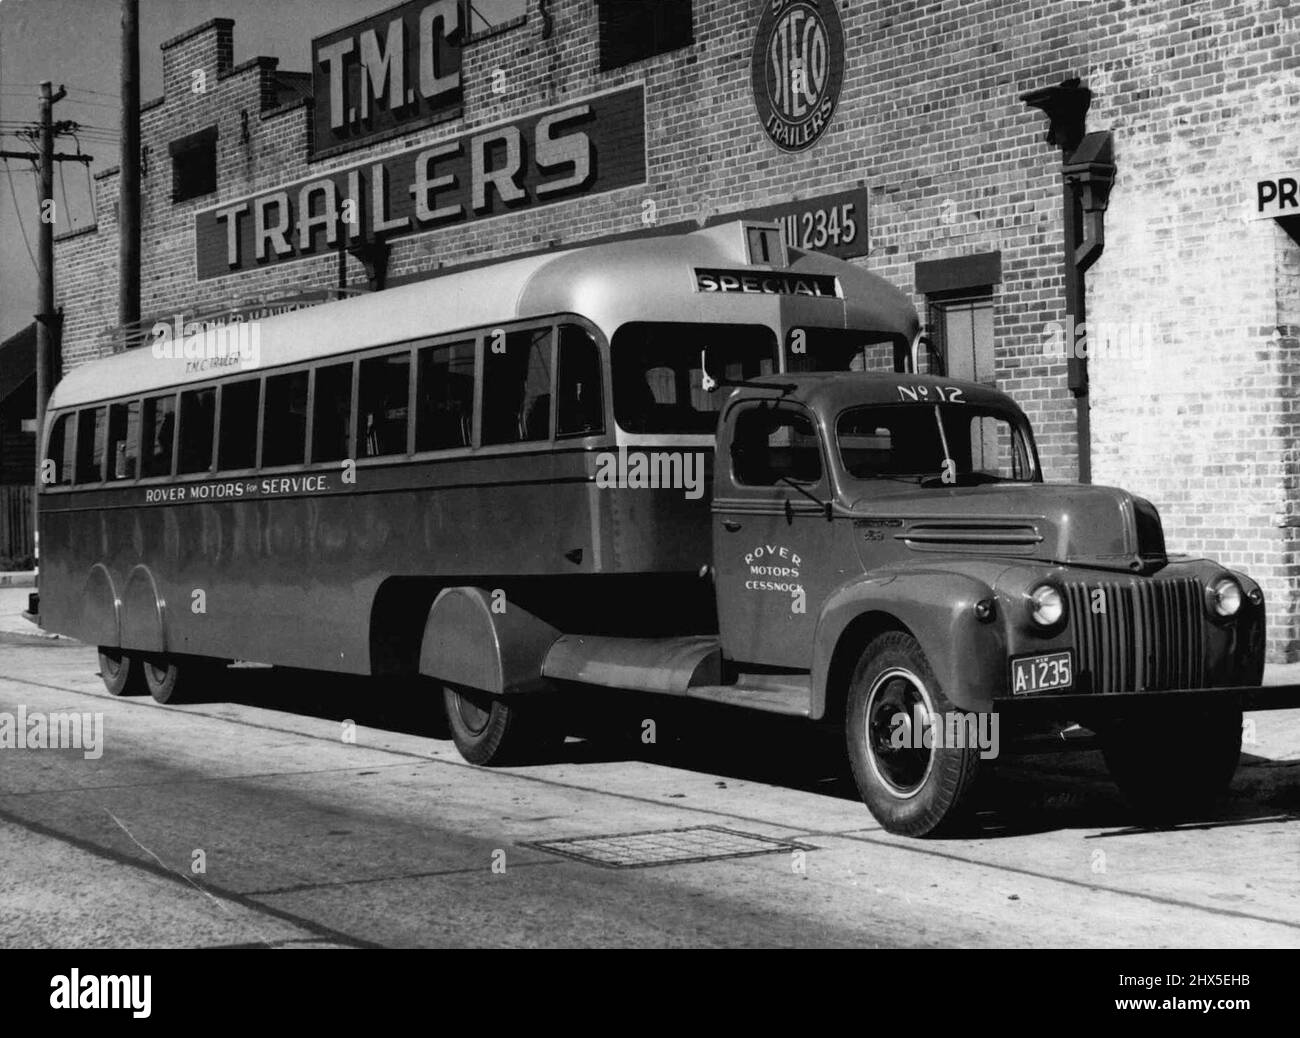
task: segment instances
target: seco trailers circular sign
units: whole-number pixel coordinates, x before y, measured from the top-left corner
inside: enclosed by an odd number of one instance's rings
[[[783,150],[794,153],[808,148],[820,138],[831,121],[842,88],[844,63],[844,35],[835,0],[765,0],[751,59],[753,93],[758,114],[770,139]]]

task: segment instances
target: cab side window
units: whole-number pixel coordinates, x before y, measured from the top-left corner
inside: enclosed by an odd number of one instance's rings
[[[766,487],[778,485],[787,480],[803,484],[818,483],[822,476],[822,464],[818,436],[810,418],[805,412],[793,408],[759,405],[746,410],[737,416],[734,427],[731,450],[733,470],[737,482],[747,486]]]

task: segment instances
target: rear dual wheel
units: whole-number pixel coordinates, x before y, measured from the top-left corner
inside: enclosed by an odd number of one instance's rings
[[[541,762],[553,755],[565,738],[563,723],[554,706],[541,695],[502,696],[444,685],[444,703],[452,740],[465,761],[480,765],[505,765]]]
[[[101,676],[109,693],[116,696],[149,692],[158,703],[172,705],[199,700],[213,691],[224,671],[224,664],[220,661],[197,657],[143,654],[101,645],[98,651]]]
[[[138,656],[113,647],[102,646],[98,647],[98,658],[101,676],[110,695],[117,696],[141,694],[146,691],[143,671]]]

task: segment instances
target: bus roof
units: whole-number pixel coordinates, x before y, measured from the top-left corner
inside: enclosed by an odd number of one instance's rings
[[[909,297],[879,277],[835,257],[791,249],[784,271],[804,275],[828,275],[839,279],[839,297],[812,298],[804,295],[698,291],[694,267],[763,276],[777,268],[748,265],[737,245],[744,242],[744,226],[736,222],[687,233],[573,248],[484,266],[300,310],[258,321],[259,362],[246,372],[234,366],[195,365],[183,356],[159,356],[153,347],[143,347],[77,367],[59,382],[48,405],[51,411],[118,397],[158,391],[219,377],[310,361],[362,349],[564,313],[581,314],[611,337],[618,327],[631,321],[690,322],[869,329],[910,340],[920,326]]]

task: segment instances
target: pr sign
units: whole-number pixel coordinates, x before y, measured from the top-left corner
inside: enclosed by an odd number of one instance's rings
[[[796,152],[809,148],[821,137],[831,120],[842,88],[844,69],[844,35],[835,0],[765,0],[751,57],[752,88],[757,112],[770,139],[782,150]]]
[[[1257,220],[1293,216],[1300,216],[1300,200],[1297,196],[1300,191],[1300,171],[1293,171],[1258,179],[1254,184],[1253,190],[1251,219]]]
[[[313,156],[332,154],[460,115],[462,98],[461,68],[462,0],[412,0],[405,4],[318,37],[312,41],[313,111]]]
[[[643,183],[646,178],[644,88],[639,85],[573,100],[556,107],[341,169],[213,207],[195,214],[196,267],[198,280],[313,256],[370,241],[445,228]]]

